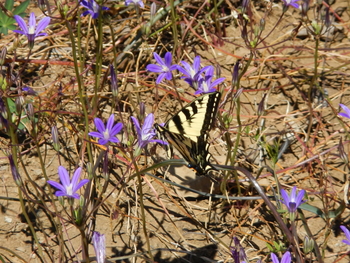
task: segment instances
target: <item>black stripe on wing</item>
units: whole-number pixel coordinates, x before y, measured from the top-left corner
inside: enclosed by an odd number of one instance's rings
[[[183,108],[162,126],[156,125],[155,126],[157,130],[170,144],[172,146],[178,150],[188,164],[187,167],[195,169],[198,175],[205,175],[210,170],[215,170],[209,161],[210,157],[208,139],[208,134],[214,123],[218,108],[221,96],[221,93],[217,92],[213,92],[202,95],[187,105]]]
[[[217,92],[205,94],[199,97],[187,105],[183,108],[169,120],[165,123],[164,128],[173,133],[178,133],[188,137],[194,141],[196,141],[197,137],[209,132],[209,131],[213,126],[215,118],[218,108],[221,96],[221,93]]]

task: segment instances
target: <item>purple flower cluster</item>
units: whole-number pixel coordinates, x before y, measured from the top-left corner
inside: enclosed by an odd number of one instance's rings
[[[99,15],[101,9],[102,10],[108,10],[110,9],[106,7],[102,7],[99,5],[93,0],[82,0],[80,4],[87,9],[87,10],[83,12],[81,16],[85,16],[89,14],[90,14],[93,19],[97,19]]]
[[[153,139],[156,135],[155,129],[153,128],[154,120],[154,115],[151,113],[145,118],[143,126],[141,127],[139,122],[136,117],[131,117],[136,129],[138,140],[138,142],[136,152],[139,153],[141,149],[145,147],[148,143],[153,142],[159,143],[164,145],[168,143],[158,139]]]
[[[210,93],[216,91],[215,87],[219,84],[223,82],[226,78],[219,78],[213,81],[214,72],[214,68],[212,65],[201,68],[200,63],[200,57],[198,56],[194,58],[193,67],[185,61],[181,61],[183,67],[172,63],[172,55],[169,51],[165,55],[164,60],[156,53],[154,53],[154,58],[158,64],[151,64],[147,65],[146,69],[152,72],[159,73],[159,76],[157,77],[156,84],[160,84],[163,79],[171,80],[173,76],[172,71],[177,69],[179,71],[185,76],[181,77],[192,87],[196,90],[195,94],[206,93]]]

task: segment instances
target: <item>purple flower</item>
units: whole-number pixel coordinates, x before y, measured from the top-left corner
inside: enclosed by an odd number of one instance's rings
[[[93,119],[98,132],[90,132],[89,135],[92,136],[99,138],[98,143],[102,145],[104,145],[108,143],[108,142],[117,143],[119,142],[119,139],[115,137],[122,129],[123,125],[122,123],[117,123],[117,124],[113,126],[114,122],[114,113],[113,115],[112,113],[107,122],[106,128],[101,119],[97,118]]]
[[[15,182],[18,186],[21,186],[22,184],[21,178],[17,168],[14,162],[12,154],[9,154],[8,157],[10,163],[11,171],[13,177]]]
[[[138,5],[142,8],[144,8],[144,4],[142,0],[126,0],[125,3],[126,6],[129,6],[132,2],[135,6]]]
[[[49,25],[50,21],[50,17],[44,17],[36,26],[36,21],[35,14],[32,12],[30,15],[28,26],[27,28],[27,25],[23,19],[23,18],[17,15],[14,16],[14,18],[22,30],[14,30],[12,31],[21,34],[26,35],[28,39],[29,48],[32,49],[34,45],[34,41],[36,37],[42,36],[46,36],[48,34],[46,33],[39,33],[42,31]]]
[[[154,128],[153,127],[154,120],[154,116],[151,112],[145,119],[142,128],[140,126],[139,122],[136,117],[131,117],[132,121],[133,121],[136,128],[138,139],[138,148],[140,149],[145,147],[148,143],[152,142],[156,142],[162,144],[168,144],[162,140],[156,139],[151,139],[156,136],[156,133]]]
[[[197,89],[198,87],[198,78],[201,78],[200,73],[206,70],[212,66],[207,66],[202,69],[200,69],[200,56],[196,56],[194,59],[193,64],[193,66],[192,66],[185,61],[181,61],[184,67],[178,66],[177,67],[178,70],[185,75],[184,80],[191,86]]]
[[[106,254],[106,246],[105,235],[94,231],[93,234],[92,238],[93,246],[95,251],[97,263],[103,263],[105,262]]]
[[[290,220],[293,221],[295,220],[295,213],[297,209],[302,203],[307,202],[303,200],[302,200],[305,194],[305,190],[301,190],[297,195],[296,190],[296,186],[294,186],[290,195],[289,197],[287,193],[284,189],[281,189],[281,194],[282,198],[281,202],[285,204],[286,205],[290,215]]]
[[[158,85],[165,77],[168,81],[172,79],[172,75],[171,70],[176,70],[178,66],[176,65],[172,65],[172,54],[169,52],[166,53],[164,59],[161,58],[158,54],[154,52],[154,57],[157,62],[159,65],[154,64],[150,64],[146,66],[146,69],[153,72],[160,73],[156,81]]]
[[[350,109],[346,106],[343,104],[339,104],[341,108],[346,112],[344,113],[342,112],[337,115],[339,115],[343,117],[349,118],[350,120]]]
[[[296,8],[299,8],[299,6],[296,2],[300,1],[298,0],[281,0],[284,2],[285,6],[289,7],[287,6],[292,6]]]
[[[344,226],[340,226],[340,227],[344,233],[346,237],[346,239],[342,240],[342,242],[348,245],[350,245],[350,231]]]
[[[281,261],[278,260],[277,256],[273,253],[271,253],[271,258],[273,262],[274,263],[291,263],[291,255],[289,251],[287,251],[282,257]]]
[[[83,185],[89,182],[89,179],[84,179],[79,182],[78,181],[82,170],[81,166],[75,171],[73,176],[72,181],[70,181],[70,177],[67,171],[63,166],[59,166],[58,171],[59,176],[62,184],[60,184],[54,181],[49,180],[47,183],[60,190],[55,193],[57,197],[61,196],[65,196],[71,198],[79,199],[80,195],[76,193]]]
[[[101,7],[93,0],[82,0],[80,4],[84,7],[88,9],[87,11],[83,12],[81,16],[85,16],[89,14],[90,14],[93,19],[97,19],[99,15],[100,9]],[[110,9],[106,7],[102,7],[102,10],[108,10]]]
[[[235,263],[242,263],[247,261],[248,263],[248,260],[244,249],[240,243],[239,239],[235,237],[233,238],[234,242],[234,246],[232,246],[230,247],[231,255]]]
[[[25,86],[22,88],[22,92],[27,95],[37,95],[37,92],[35,91],[31,88],[27,86]]]
[[[225,78],[219,78],[215,80],[212,83],[212,80],[214,72],[214,67],[210,66],[211,67],[206,68],[205,72],[205,76],[198,79],[198,89],[195,93],[195,94],[206,93],[210,93],[216,91],[216,90],[217,89],[213,88],[225,80]]]

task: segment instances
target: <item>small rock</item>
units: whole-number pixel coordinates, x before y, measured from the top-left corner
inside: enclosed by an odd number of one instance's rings
[[[21,252],[25,252],[25,248],[23,247],[17,247],[16,250]]]
[[[13,219],[11,217],[5,216],[5,222],[8,223],[12,223]]]

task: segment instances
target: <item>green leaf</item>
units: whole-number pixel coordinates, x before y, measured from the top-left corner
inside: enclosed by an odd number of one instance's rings
[[[0,11],[0,24],[1,26],[2,22],[7,16],[1,9]]]
[[[11,24],[12,25],[8,25],[7,28],[10,30],[15,30],[17,27],[15,25]]]
[[[325,215],[322,210],[314,206],[312,206],[306,203],[304,203],[300,205],[299,208],[313,213],[323,218],[325,218]]]
[[[0,25],[0,33],[4,34],[5,35],[9,34],[8,33],[8,28],[6,27],[1,27]]]
[[[22,2],[19,6],[14,9],[13,14],[16,15],[20,15],[21,13],[25,13],[24,12],[27,8],[30,2],[30,0],[25,0],[27,1]],[[20,16],[23,17],[25,16]]]
[[[12,10],[14,5],[14,1],[12,0],[6,0],[5,5],[5,7],[6,9],[11,11]]]

